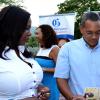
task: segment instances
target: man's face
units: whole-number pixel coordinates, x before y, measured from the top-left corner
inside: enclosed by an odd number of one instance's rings
[[[82,32],[83,37],[90,47],[93,48],[96,46],[99,40],[100,34],[100,21],[94,21],[88,20],[86,21],[84,26],[80,28],[81,34]]]

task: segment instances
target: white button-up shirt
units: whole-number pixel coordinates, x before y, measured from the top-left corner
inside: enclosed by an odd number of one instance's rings
[[[16,54],[14,50],[10,50],[5,54],[9,59],[10,60],[5,60],[0,58],[0,100],[5,100],[12,99],[16,100],[21,99],[28,97],[31,97],[32,95],[36,95],[35,92],[36,88],[41,81],[43,77],[43,73],[41,68],[36,61],[33,60],[35,59],[29,58],[25,58],[20,52],[21,57],[28,62],[32,64],[32,68],[27,64],[20,59]]]

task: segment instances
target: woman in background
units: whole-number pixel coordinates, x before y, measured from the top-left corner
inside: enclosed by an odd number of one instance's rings
[[[49,100],[59,100],[59,92],[57,87],[55,78],[53,76],[54,74],[56,61],[59,50],[59,47],[57,45],[57,41],[56,34],[52,27],[49,25],[47,25],[43,24],[45,25],[40,25],[36,30],[36,31],[35,35],[40,45],[39,51],[38,52],[35,58],[35,60],[39,63],[43,70],[43,78],[42,82],[45,86],[49,87],[50,91],[50,95]]]

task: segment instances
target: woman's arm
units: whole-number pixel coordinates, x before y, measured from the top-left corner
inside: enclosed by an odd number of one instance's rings
[[[54,60],[55,64],[56,62],[59,50],[59,47],[54,47],[51,51],[49,55],[50,58]],[[55,69],[56,68],[43,68],[42,66],[43,71],[46,72],[54,73]]]
[[[49,57],[55,61],[56,62],[59,50],[59,47],[55,46],[57,47],[54,47],[51,51],[49,55]]]
[[[56,68],[46,68],[42,67],[43,72],[45,72],[54,73],[55,69]]]

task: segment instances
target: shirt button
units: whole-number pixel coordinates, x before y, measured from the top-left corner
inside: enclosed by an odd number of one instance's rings
[[[34,82],[35,83],[36,83],[35,79]]]
[[[32,94],[32,98],[33,97],[36,95]]]
[[[35,74],[35,72],[32,73]]]

